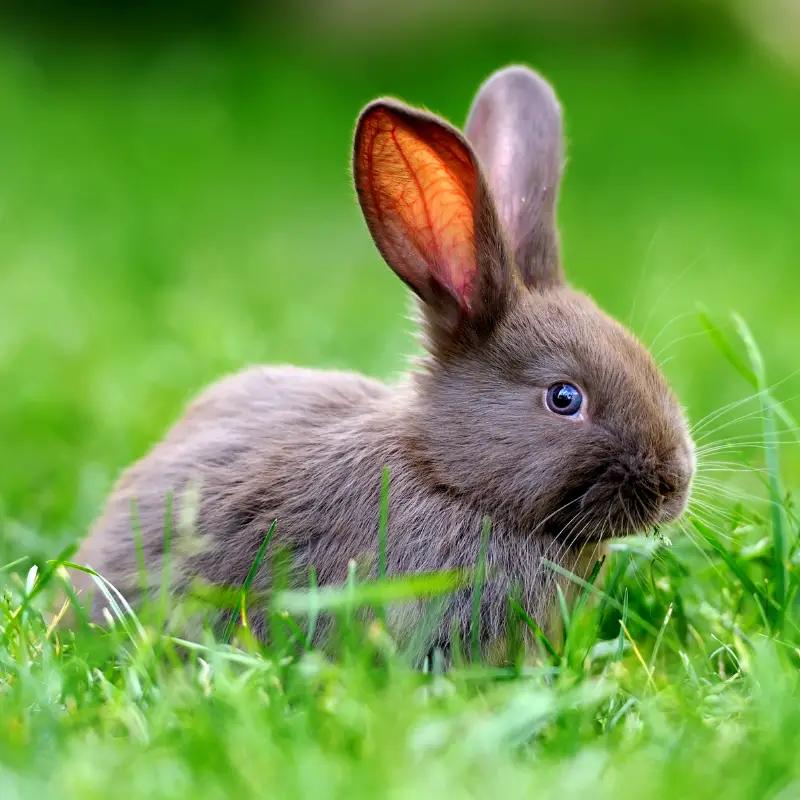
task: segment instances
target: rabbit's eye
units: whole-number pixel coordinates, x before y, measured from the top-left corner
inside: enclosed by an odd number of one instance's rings
[[[572,384],[563,382],[554,384],[547,390],[546,400],[548,408],[553,412],[559,415],[566,416],[573,416],[579,413],[583,403],[583,398],[579,389]]]

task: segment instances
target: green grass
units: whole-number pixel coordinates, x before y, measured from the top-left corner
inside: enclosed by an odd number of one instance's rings
[[[623,40],[573,43],[485,31],[479,36],[420,43],[422,59],[404,49],[340,52],[310,43],[190,42],[154,50],[51,49],[5,38],[0,41],[0,515],[0,785],[3,798],[208,797],[518,797],[789,798],[800,793],[798,519],[791,492],[800,477],[800,452],[795,444],[800,186],[798,78],[740,49],[650,49]],[[539,645],[526,661],[502,670],[472,662],[470,641],[448,675],[436,658],[420,673],[382,626],[360,627],[355,610],[445,594],[470,576],[444,574],[335,587],[269,596],[270,646],[256,647],[241,623],[256,611],[248,592],[238,592],[230,641],[179,642],[150,616],[127,621],[110,587],[113,625],[50,631],[48,611],[73,541],[85,531],[119,469],[146,450],[198,388],[226,372],[259,360],[354,368],[385,378],[402,369],[411,346],[405,293],[374,251],[356,209],[346,170],[350,135],[358,108],[374,95],[395,93],[461,121],[475,85],[494,67],[517,58],[535,64],[553,80],[566,106],[570,161],[559,214],[569,275],[652,345],[694,421],[702,459],[692,514],[679,529],[615,543],[601,589],[587,581],[564,612],[566,640],[549,641],[523,608],[513,608],[520,625],[533,628]],[[335,657],[311,650],[300,631],[326,609],[337,613],[343,637]],[[381,564],[393,521],[384,512],[374,544]],[[267,532],[257,562],[274,559]]]
[[[278,585],[256,605],[246,588],[234,598],[236,622],[219,642],[209,634],[193,643],[175,637],[153,617],[131,617],[110,586],[103,584],[110,612],[106,626],[52,627],[52,593],[66,580],[62,556],[9,580],[2,602],[0,660],[3,682],[0,746],[5,796],[260,797],[480,796],[492,790],[515,796],[581,797],[590,791],[598,797],[791,797],[800,779],[800,720],[796,712],[800,642],[796,564],[799,557],[796,516],[791,502],[775,497],[782,530],[776,530],[768,488],[781,477],[770,472],[761,502],[719,505],[713,522],[700,509],[688,516],[699,536],[684,525],[670,546],[663,538],[637,537],[613,543],[610,566],[601,589],[586,581],[576,604],[564,609],[565,637],[552,643],[519,606],[519,626],[530,625],[541,641],[522,658],[510,651],[506,668],[457,655],[452,669],[444,673],[437,655],[420,670],[379,621],[364,627],[355,612],[449,592],[470,577],[445,574],[357,583],[354,572],[347,586],[286,592]],[[334,612],[340,634],[327,652],[310,649],[302,631],[305,618]],[[261,647],[250,639],[246,619],[262,608],[270,615],[270,645]],[[484,578],[480,559],[474,579],[477,598]],[[779,565],[773,556],[782,541],[787,559]],[[775,579],[780,570],[790,576],[788,587]],[[271,529],[253,567],[263,560]],[[171,603],[170,619],[181,610]]]

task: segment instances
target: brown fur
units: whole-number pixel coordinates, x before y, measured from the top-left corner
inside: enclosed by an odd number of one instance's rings
[[[490,574],[481,608],[483,645],[502,638],[506,629],[507,593],[518,582],[524,607],[542,621],[553,603],[555,581],[542,556],[585,573],[609,536],[624,535],[679,516],[685,506],[693,470],[692,447],[680,408],[649,355],[631,335],[563,282],[554,219],[561,160],[561,113],[551,88],[527,68],[515,67],[497,73],[477,95],[464,137],[445,122],[392,101],[377,101],[363,111],[355,137],[354,178],[367,223],[382,255],[420,299],[421,327],[429,356],[392,387],[352,374],[283,367],[254,368],[222,380],[199,397],[161,443],[123,475],[79,555],[136,603],[139,598],[130,502],[137,504],[148,568],[156,582],[162,557],[165,497],[175,492],[174,521],[178,527],[195,488],[200,489],[195,528],[205,547],[177,559],[171,582],[178,593],[197,575],[215,584],[240,586],[272,520],[278,520],[275,542],[292,547],[298,582],[307,583],[307,567],[315,567],[322,585],[344,582],[349,560],[376,551],[382,468],[391,468],[387,568],[395,574],[476,564],[484,514],[493,520],[487,558]],[[474,209],[474,264],[448,266],[440,248],[420,249],[416,229],[407,230],[391,198],[376,195],[370,139],[382,124],[446,161],[448,178],[456,182],[455,195]],[[543,402],[547,386],[567,379],[585,392],[586,418],[580,421],[554,415]],[[443,644],[453,621],[468,635],[472,594],[465,590],[454,597],[438,635]],[[415,611],[397,617],[401,638],[409,634],[419,614]],[[435,214],[430,222],[434,237],[444,230]]]

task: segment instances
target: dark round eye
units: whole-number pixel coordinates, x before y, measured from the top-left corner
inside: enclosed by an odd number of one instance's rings
[[[556,383],[549,388],[547,393],[546,400],[548,408],[554,413],[565,416],[572,416],[576,414],[580,411],[583,401],[582,393],[573,385],[569,383]]]

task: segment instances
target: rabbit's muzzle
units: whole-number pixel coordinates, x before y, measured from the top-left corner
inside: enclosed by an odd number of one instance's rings
[[[661,457],[654,453],[638,452],[617,459],[594,479],[583,495],[580,504],[580,513],[595,523],[586,526],[587,538],[611,538],[642,532],[656,525],[672,522],[681,516],[687,505],[693,472],[691,460],[683,451],[675,451]]]

